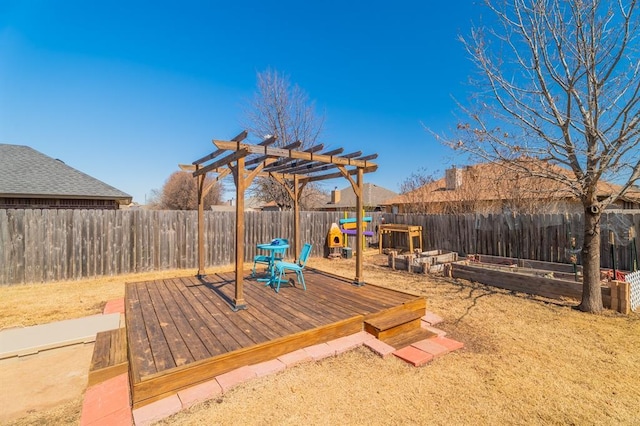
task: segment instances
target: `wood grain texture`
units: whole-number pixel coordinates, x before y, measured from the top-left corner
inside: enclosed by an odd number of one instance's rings
[[[125,328],[120,328],[97,333],[94,349],[88,375],[88,382],[87,386],[91,386],[124,373],[128,372],[127,345],[126,332]]]
[[[245,295],[249,309],[235,312],[231,309],[234,293],[234,272],[208,275],[202,278],[190,277],[127,284],[126,301],[127,332],[130,345],[129,353],[134,407],[142,406],[182,389],[245,365],[259,363],[302,348],[362,331],[365,316],[395,308],[400,312],[414,311],[421,307],[424,316],[425,299],[421,297],[370,285],[356,287],[348,280],[310,268],[305,270],[306,292],[299,287],[282,286],[279,293],[250,277],[249,271],[245,272]]]
[[[198,268],[198,229],[197,211],[115,210],[32,210],[8,209],[0,211],[0,285],[82,279],[162,270]],[[412,215],[366,212],[372,219],[369,229],[375,231],[384,216],[386,223],[421,226],[424,250],[451,250],[462,255],[479,254],[537,261],[570,264],[570,253],[577,253],[582,244],[583,215],[546,214],[513,216],[507,215]],[[634,210],[605,212],[601,219],[601,266],[610,269],[615,255],[617,270],[630,270],[633,263],[629,229],[634,227],[640,233],[640,212]],[[278,237],[294,240],[296,235],[293,211],[248,212],[243,213],[245,242],[242,257],[245,262],[250,262],[257,253],[256,245]],[[204,216],[204,269],[234,263],[236,218],[233,212],[205,211]],[[309,243],[313,244],[312,257],[328,256],[327,234],[332,224],[343,218],[343,212],[317,212],[301,211],[299,222],[300,244]],[[385,234],[385,247],[409,247],[406,233]],[[608,242],[608,233],[603,230],[614,230],[616,235],[613,255]],[[292,260],[299,254],[292,247],[286,257]],[[379,237],[366,237],[367,244],[378,244]],[[573,238],[577,242],[574,250],[570,244]]]

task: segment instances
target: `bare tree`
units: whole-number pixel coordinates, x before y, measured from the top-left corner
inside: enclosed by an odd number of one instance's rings
[[[435,180],[431,174],[424,168],[420,168],[419,170],[414,172],[408,177],[403,180],[400,185],[400,193],[402,196],[405,206],[405,213],[426,213],[429,199],[426,191],[427,185],[433,183]]]
[[[276,146],[282,147],[298,141],[303,144],[298,149],[302,150],[317,144],[323,129],[324,117],[316,113],[314,104],[299,86],[291,84],[288,76],[274,70],[268,69],[257,74],[257,88],[252,100],[248,104],[243,125],[251,134],[261,138],[267,135],[277,136]],[[292,201],[287,191],[275,180],[267,178],[257,178],[251,190],[252,194],[261,201],[268,202],[274,201],[281,208],[288,209],[292,208]],[[301,193],[302,198],[305,191],[312,190],[312,185],[307,185]]]
[[[183,171],[175,171],[166,181],[161,191],[158,192],[154,191],[154,197],[153,207],[156,209],[181,210],[197,210],[198,206],[197,185],[197,180],[193,178],[192,173]],[[222,195],[222,186],[218,183],[213,185],[212,189],[206,194],[203,200],[204,208],[208,209],[213,205],[220,203]]]
[[[511,160],[525,156],[546,161],[569,169],[571,173],[558,173],[555,168],[539,170],[523,168],[521,172],[543,177],[560,183],[582,202],[585,216],[584,238],[581,256],[584,270],[582,300],[578,309],[596,313],[603,309],[600,285],[600,217],[604,208],[627,191],[640,177],[640,44],[638,39],[640,35],[637,0],[485,0],[492,13],[489,27],[474,27],[469,36],[461,39],[479,71],[480,80],[474,82],[477,86],[477,108],[464,108],[471,121],[459,124],[457,137],[446,138],[449,145],[491,161]],[[599,182],[605,179],[620,183],[619,189],[603,197],[597,191]],[[527,162],[512,162],[512,167],[516,168]]]

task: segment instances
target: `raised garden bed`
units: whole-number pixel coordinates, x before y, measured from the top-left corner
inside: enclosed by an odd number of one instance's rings
[[[470,255],[460,259],[457,253],[440,250],[433,250],[420,253],[401,255],[392,250],[388,255],[388,264],[392,269],[405,270],[416,273],[425,273],[443,272],[445,276],[464,279],[517,292],[536,295],[551,299],[561,300],[566,299],[580,300],[582,295],[582,265],[557,263],[486,255]],[[613,280],[612,271],[604,269],[601,274],[602,282],[601,288],[604,307],[628,314],[631,306],[629,284],[621,280]],[[617,271],[616,275],[625,276],[625,272]]]
[[[580,300],[582,293],[582,267],[578,265],[536,261],[481,255],[472,255],[460,261],[447,264],[444,271],[447,276],[464,279],[518,292],[537,295],[552,299],[569,299]],[[606,280],[607,272],[603,271],[604,280],[601,286],[603,305],[607,308],[612,308],[611,284]],[[617,285],[618,281],[612,281],[613,285]],[[617,305],[613,309],[619,310]]]
[[[417,273],[442,272],[445,264],[459,260],[456,252],[440,250],[430,250],[432,251],[419,252],[412,254],[398,255],[396,251],[391,251],[388,255],[388,266],[393,269],[406,270]]]

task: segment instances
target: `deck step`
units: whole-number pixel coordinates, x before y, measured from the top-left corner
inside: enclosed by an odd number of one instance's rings
[[[385,311],[367,316],[364,321],[364,330],[381,340],[405,333],[420,328],[421,324],[421,318],[425,315],[426,309],[426,301],[423,299],[419,299],[403,304],[403,305],[389,309]]]
[[[403,348],[419,341],[437,336],[438,335],[424,328],[420,327],[420,328],[408,331],[389,337],[385,337],[380,339],[385,343],[397,349]]]
[[[88,375],[88,386],[91,386],[117,376],[117,375],[128,372],[126,328],[120,328],[97,333],[94,350]]]

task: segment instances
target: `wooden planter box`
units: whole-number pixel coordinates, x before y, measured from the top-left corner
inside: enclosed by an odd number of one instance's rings
[[[472,260],[465,260],[446,264],[444,270],[446,276],[463,279],[518,292],[537,295],[552,299],[561,299],[568,298],[580,300],[582,295],[582,269],[578,268],[577,275],[578,279],[576,282],[576,274],[566,272],[567,267],[573,269],[573,265],[555,264],[548,262],[532,262],[548,269],[535,269],[528,267],[518,266],[518,262],[510,264],[500,262],[492,263],[486,263],[478,262],[474,256]],[[627,315],[630,311],[629,283],[614,280],[602,285],[601,288],[604,307]],[[483,255],[479,259],[488,260]],[[531,262],[527,260],[524,260],[525,265]]]
[[[444,264],[458,260],[458,253],[440,250],[432,250],[416,254],[398,255],[396,251],[391,251],[388,256],[388,266],[393,269],[406,270],[417,273],[427,273],[442,272]]]

